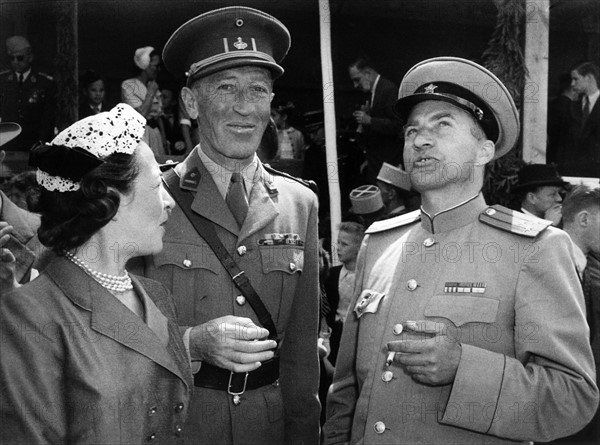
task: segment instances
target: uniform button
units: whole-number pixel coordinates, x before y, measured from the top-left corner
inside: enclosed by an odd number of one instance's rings
[[[289,267],[291,271],[295,271],[297,266],[296,265],[295,263],[291,262],[289,265]]]
[[[156,406],[152,406],[148,411],[148,415],[151,416],[155,414],[156,414],[157,410],[157,407]]]
[[[152,441],[156,439],[156,435],[157,434],[153,433],[151,434],[147,437],[147,441]]]
[[[418,286],[418,284],[416,280],[415,279],[411,279],[407,281],[407,289],[410,291],[414,291]]]
[[[489,209],[486,209],[485,213],[489,216],[491,216],[495,214],[496,212],[496,210],[492,208],[487,208]]]
[[[235,298],[236,302],[239,306],[243,306],[246,302],[246,298],[242,295],[240,295]]]
[[[272,383],[272,386],[276,388],[280,386],[279,379],[276,380],[276,381]]]
[[[377,434],[382,434],[384,433],[386,428],[384,423],[380,421],[379,421],[374,424],[374,429]]]
[[[382,375],[382,379],[384,382],[388,382],[392,380],[393,376],[393,372],[389,371],[385,371]]]
[[[239,246],[237,249],[238,254],[241,256],[245,255],[247,251],[247,250],[246,246]]]
[[[178,424],[178,425],[175,426],[174,430],[177,435],[180,435],[182,431],[182,426]]]
[[[403,331],[403,325],[399,323],[393,326],[393,334],[396,335],[400,335]]]
[[[182,261],[184,262],[183,263],[184,267],[189,268],[193,265],[192,264],[191,260],[187,259],[186,259]]]
[[[423,245],[426,247],[431,247],[434,243],[435,245],[435,240],[432,238],[428,238],[424,240]]]
[[[180,413],[184,408],[184,404],[182,403],[178,403],[178,404],[174,406],[174,412],[176,413]]]

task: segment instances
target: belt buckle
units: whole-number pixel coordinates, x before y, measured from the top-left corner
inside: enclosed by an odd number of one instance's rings
[[[239,392],[232,392],[231,390],[232,380],[235,373],[232,370],[230,373],[227,391],[228,394],[233,396],[232,398],[234,405],[238,406],[241,402],[241,400],[240,396],[245,392],[249,372],[246,372],[244,378],[244,382],[242,390]]]

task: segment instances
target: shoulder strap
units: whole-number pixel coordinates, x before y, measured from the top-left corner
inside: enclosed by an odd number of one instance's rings
[[[163,173],[163,180],[172,196],[200,236],[206,241],[232,279],[237,288],[240,290],[255,312],[260,322],[269,332],[269,339],[277,339],[277,330],[270,314],[251,284],[244,272],[237,265],[220,240],[212,223],[202,216],[195,213],[191,210],[191,206],[193,199],[191,192],[181,190],[179,186],[179,178],[173,169]]]

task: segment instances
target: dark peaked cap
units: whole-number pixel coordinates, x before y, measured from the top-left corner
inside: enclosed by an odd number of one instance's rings
[[[261,11],[249,7],[233,6],[210,11],[194,18],[185,23],[175,31],[165,45],[163,52],[163,61],[168,70],[176,76],[186,75],[188,84],[192,81],[226,69],[243,66],[258,66],[268,68],[275,79],[285,72],[279,64],[288,52],[291,42],[289,31],[279,20]]]
[[[495,160],[510,151],[517,141],[520,129],[519,114],[516,106],[508,90],[496,76],[485,68],[472,61],[455,57],[437,57],[420,62],[410,69],[404,77],[400,86],[398,100],[393,109],[404,120],[416,104],[423,101],[441,101],[453,104],[471,114],[480,124],[486,133],[487,137],[495,143]]]

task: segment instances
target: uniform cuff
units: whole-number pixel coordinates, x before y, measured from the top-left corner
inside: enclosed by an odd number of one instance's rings
[[[462,349],[461,358],[447,404],[444,410],[440,423],[451,425],[483,433],[487,433],[496,414],[496,410],[503,380],[505,365],[505,356],[501,354],[462,343]]]

